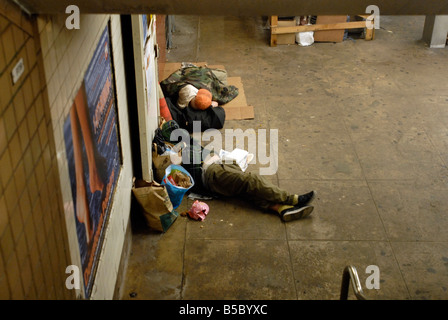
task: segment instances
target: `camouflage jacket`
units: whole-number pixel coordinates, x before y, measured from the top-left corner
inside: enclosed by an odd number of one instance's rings
[[[212,94],[213,100],[218,102],[220,104],[226,104],[235,98],[238,94],[238,88],[234,86],[230,85],[227,86],[220,81],[212,71],[211,69],[206,67],[189,66],[180,69],[171,74],[171,75],[160,83],[160,84],[165,96],[171,96],[176,95],[183,86],[189,84],[199,89],[204,88],[209,90]]]

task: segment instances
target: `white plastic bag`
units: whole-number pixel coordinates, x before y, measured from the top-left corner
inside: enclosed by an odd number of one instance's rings
[[[296,38],[296,43],[297,43],[301,46],[309,46],[313,44],[314,42],[314,32],[312,31],[308,31],[304,32],[299,32],[295,34]],[[296,24],[297,26],[302,25],[302,22],[301,18],[303,17],[297,16],[299,17],[295,17]],[[310,22],[310,16],[304,18],[303,23],[308,22],[306,25],[311,25]]]
[[[240,167],[243,172],[247,169],[248,165],[252,160],[254,156],[253,154],[247,152],[247,151],[237,148],[230,152],[224,150],[220,150],[219,155],[221,161],[236,161],[236,162]]]
[[[314,42],[314,32],[312,31],[305,31],[307,32],[302,32],[296,33],[296,42],[301,46],[309,46],[313,44]]]

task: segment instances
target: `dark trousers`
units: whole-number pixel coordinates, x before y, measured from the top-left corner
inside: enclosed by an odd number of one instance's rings
[[[250,201],[255,205],[263,209],[268,209],[271,205],[280,204],[292,205],[294,196],[286,191],[273,184],[263,176],[249,172],[243,172],[237,164],[213,164],[208,167],[205,173],[204,179],[205,185],[208,189],[214,193],[225,196],[243,196],[246,200]]]

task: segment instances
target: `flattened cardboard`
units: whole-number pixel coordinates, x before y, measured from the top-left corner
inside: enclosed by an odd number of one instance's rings
[[[160,77],[160,81],[162,81],[169,77],[170,75],[176,71],[181,68],[182,63],[178,62],[173,62],[175,63],[166,63],[162,77]],[[208,64],[205,62],[193,62],[191,63],[197,66],[205,66]]]
[[[320,30],[314,32],[314,42],[342,42],[344,37],[345,29],[339,30],[326,30],[324,31]],[[331,24],[343,22],[347,22],[347,16],[345,15],[332,16],[326,15],[321,16],[317,16],[316,24]]]
[[[239,120],[254,119],[254,110],[253,106],[248,106],[247,103],[242,82],[240,77],[228,77],[228,84],[236,86],[239,90],[239,93],[237,97],[228,103],[222,106],[226,112],[226,120]]]
[[[229,86],[230,85],[232,85],[238,88],[238,92],[239,92],[238,96],[236,97],[225,105],[225,106],[229,107],[238,106],[246,106],[247,104],[244,89],[241,78],[239,77],[229,77],[227,78]]]
[[[292,34],[278,34],[277,37],[277,45],[288,45],[295,44],[295,40],[296,38],[295,33],[290,33]],[[294,20],[278,20],[278,27],[292,27],[296,25],[296,21]]]
[[[242,106],[240,107],[236,106],[230,107],[226,107],[224,104],[223,108],[225,109],[226,115],[226,120],[246,120],[253,119],[254,117],[254,110],[253,106]]]

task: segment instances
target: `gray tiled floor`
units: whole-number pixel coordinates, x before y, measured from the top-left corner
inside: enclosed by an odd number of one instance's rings
[[[256,18],[191,17],[176,17],[176,31],[173,36],[174,48],[167,55],[169,61],[206,62],[225,66],[230,76],[241,76],[247,101],[255,107],[255,120],[227,121],[225,128],[278,129],[278,171],[268,179],[289,191],[301,193],[314,189],[320,195],[314,202],[315,210],[310,218],[285,224],[273,214],[260,211],[240,199],[208,201],[210,213],[202,223],[181,216],[165,234],[134,231],[132,253],[129,262],[123,299],[130,299],[130,291],[138,294],[132,299],[338,299],[343,268],[350,264],[356,266],[366,296],[371,299],[448,299],[448,77],[448,49],[429,49],[420,41],[425,17],[383,17],[375,41],[347,40],[342,43],[317,43],[310,47],[288,46],[269,47],[265,20]],[[365,283],[368,275],[365,271],[368,265],[378,265],[380,272],[380,289],[367,289]],[[179,211],[188,209],[193,201],[185,199]],[[256,164],[249,170],[258,170],[263,164]]]

